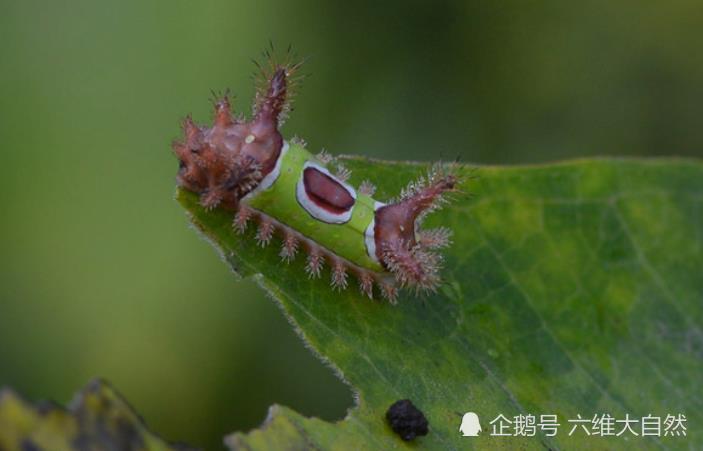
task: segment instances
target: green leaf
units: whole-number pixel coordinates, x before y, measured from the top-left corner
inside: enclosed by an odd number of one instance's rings
[[[427,219],[428,224],[449,226],[454,232],[454,245],[446,252],[445,283],[437,293],[421,299],[405,292],[396,306],[366,299],[355,289],[334,293],[326,280],[310,281],[304,274],[302,256],[288,266],[280,261],[277,246],[257,247],[252,228],[242,237],[231,228],[232,212],[202,210],[193,194],[181,191],[177,196],[195,224],[240,275],[254,277],[279,305],[308,345],[356,391],[359,400],[344,420],[334,424],[302,416],[286,408],[274,405],[262,429],[230,435],[226,442],[234,449],[384,449],[411,447],[426,449],[702,449],[703,397],[700,388],[703,375],[703,164],[695,160],[579,160],[547,166],[460,168],[465,174],[476,173],[462,188],[473,195],[463,197]],[[606,413],[617,419],[686,414],[689,435],[651,437],[635,436],[628,432],[616,437],[587,436],[580,427],[571,436],[569,419],[590,418]],[[367,178],[379,184],[378,200],[390,198],[425,168],[414,164],[348,159],[355,185]],[[520,414],[556,414],[561,425],[556,436],[492,437],[490,422],[500,414],[512,419]],[[394,434],[384,419],[387,408],[396,400],[408,398],[429,418],[430,433],[408,444]],[[478,413],[483,431],[479,437],[462,437],[459,430],[463,413]]]
[[[104,381],[95,380],[78,394],[67,410],[49,402],[44,402],[33,406],[9,389],[0,390],[0,451],[27,451],[44,450],[61,451],[84,450],[164,451],[173,450],[185,451],[194,449],[182,444],[170,444],[149,431],[143,421],[132,409],[123,398]]]

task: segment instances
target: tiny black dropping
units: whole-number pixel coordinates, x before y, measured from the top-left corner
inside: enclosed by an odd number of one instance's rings
[[[423,436],[428,434],[428,421],[422,412],[407,399],[397,401],[391,405],[386,413],[386,418],[391,428],[405,441],[411,441],[417,436]]]

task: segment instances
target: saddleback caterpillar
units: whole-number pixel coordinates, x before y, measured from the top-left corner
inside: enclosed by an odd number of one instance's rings
[[[408,287],[417,291],[435,290],[440,281],[441,255],[436,251],[449,245],[450,232],[447,228],[420,229],[422,218],[442,204],[444,194],[455,190],[457,179],[449,167],[437,165],[424,177],[405,188],[398,199],[385,203],[372,199],[375,188],[367,180],[356,189],[346,182],[349,172],[327,153],[312,155],[300,139],[284,140],[279,129],[290,109],[291,91],[297,81],[295,74],[301,64],[280,63],[269,57],[267,64],[259,66],[260,74],[251,120],[247,121],[243,116],[233,117],[228,96],[216,97],[214,124],[210,127],[198,125],[188,116],[183,122],[184,139],[173,143],[173,149],[180,162],[177,181],[180,186],[199,195],[204,208],[223,208],[233,212],[233,228],[242,234],[251,222],[257,225],[256,239],[261,246],[267,246],[278,233],[282,242],[280,256],[284,262],[291,262],[301,250],[307,257],[306,273],[311,278],[320,277],[325,263],[330,267],[332,288],[346,289],[348,273],[354,274],[362,293],[372,299],[375,284],[386,299],[395,302],[398,288]]]

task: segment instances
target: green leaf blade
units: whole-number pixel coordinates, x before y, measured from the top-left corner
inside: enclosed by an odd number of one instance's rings
[[[449,226],[454,232],[454,244],[446,254],[445,283],[436,294],[420,299],[405,292],[397,306],[365,299],[353,288],[340,293],[331,291],[327,279],[311,282],[305,275],[301,256],[289,266],[280,262],[277,247],[258,248],[251,230],[241,237],[231,229],[232,214],[223,211],[205,212],[191,193],[179,192],[178,199],[190,213],[193,222],[215,245],[235,270],[246,276],[253,275],[272,296],[313,350],[328,361],[358,393],[359,402],[344,421],[334,424],[304,418],[286,408],[276,408],[263,430],[230,436],[230,445],[266,449],[265,444],[287,439],[325,449],[361,448],[378,449],[406,446],[384,422],[385,410],[397,399],[410,398],[429,418],[430,434],[415,441],[426,449],[619,449],[634,445],[639,449],[681,449],[703,446],[703,438],[689,430],[688,437],[588,437],[579,429],[571,437],[569,419],[607,413],[617,418],[685,413],[692,428],[701,423],[703,400],[694,384],[703,379],[703,283],[699,274],[703,263],[703,164],[695,160],[607,160],[576,161],[554,165],[510,168],[489,167],[478,169],[478,178],[467,181],[463,188],[471,193],[427,219],[427,226]],[[355,184],[366,178],[379,183],[377,198],[385,200],[422,172],[422,166],[351,158],[346,163],[353,171]],[[561,425],[557,437],[491,437],[489,422],[500,413],[510,418],[519,414],[558,414]],[[483,430],[480,437],[464,438],[458,431],[463,412],[478,412]],[[467,178],[475,169],[462,167]]]

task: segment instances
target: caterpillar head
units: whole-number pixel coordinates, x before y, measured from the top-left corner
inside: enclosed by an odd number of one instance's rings
[[[214,102],[215,114],[213,125],[209,128],[195,124],[189,116],[182,123],[184,138],[173,143],[172,147],[179,161],[177,181],[180,186],[200,195],[202,206],[213,208],[219,205],[233,209],[237,207],[239,199],[255,188],[264,176],[272,170],[281,151],[283,139],[278,129],[283,117],[289,108],[288,93],[289,77],[299,65],[275,65],[261,73],[265,81],[256,93],[253,119],[233,118],[229,99],[226,94]]]

